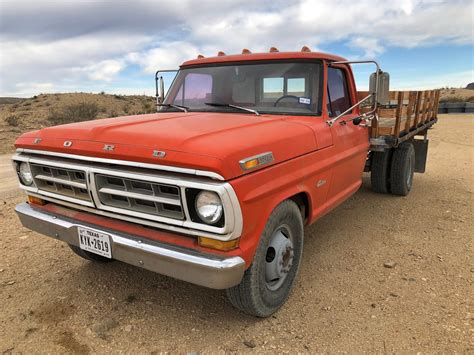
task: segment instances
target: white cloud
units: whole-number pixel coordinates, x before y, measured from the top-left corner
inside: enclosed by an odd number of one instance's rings
[[[249,0],[219,1],[213,0],[191,0],[160,2],[159,6],[153,1],[138,0],[132,4],[104,1],[68,1],[64,2],[12,1],[5,0],[0,15],[0,95],[19,93],[17,83],[53,83],[51,90],[66,90],[71,87],[94,87],[101,83],[115,87],[115,77],[132,66],[137,66],[146,74],[152,73],[157,69],[175,68],[185,60],[195,58],[198,54],[215,55],[219,49],[229,53],[238,53],[245,47],[255,52],[266,51],[271,45],[283,50],[298,50],[304,45],[309,45],[312,49],[324,47],[334,42],[343,43],[358,57],[375,57],[393,48],[413,48],[440,44],[455,45],[472,45],[474,41],[472,27],[474,6],[472,0],[411,0],[389,1],[367,0],[303,0],[288,2],[277,0],[262,0],[257,2]]]
[[[199,53],[199,49],[191,43],[185,42],[171,42],[169,43],[163,43],[161,47],[154,48],[140,52],[134,52],[127,56],[127,60],[131,63],[138,64],[148,73],[154,73],[158,69],[176,69],[183,61],[196,58],[197,54]]]
[[[84,71],[88,73],[88,77],[93,80],[102,81],[111,81],[114,77],[117,74],[125,68],[125,64],[123,60],[105,60],[95,64],[91,65],[84,68]]]
[[[380,45],[379,40],[374,38],[356,37],[349,42],[350,46],[359,48],[364,50],[364,56],[368,59],[374,59],[377,55],[381,54],[385,51],[384,47]]]

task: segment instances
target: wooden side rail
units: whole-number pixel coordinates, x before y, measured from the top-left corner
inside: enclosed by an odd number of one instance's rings
[[[370,137],[375,138],[381,136],[393,136],[398,137],[402,134],[410,131],[436,118],[439,104],[440,90],[428,90],[426,91],[391,91],[389,96],[390,100],[389,104],[383,106],[379,106],[377,110],[379,122],[373,121],[370,130]],[[366,91],[358,91],[359,100],[370,94]],[[370,106],[361,106],[361,112],[366,112],[370,111]]]

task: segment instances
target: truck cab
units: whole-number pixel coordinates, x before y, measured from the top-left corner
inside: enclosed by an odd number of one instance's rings
[[[403,175],[390,179],[390,161],[398,154],[396,148],[416,134],[424,133],[436,118],[417,122],[416,132],[406,123],[407,133],[392,141],[373,134],[371,121],[377,119],[377,90],[368,93],[366,98],[360,99],[349,63],[342,57],[311,51],[306,46],[299,52],[279,52],[273,47],[269,53],[251,53],[247,49],[238,55],[226,55],[221,52],[215,57],[193,59],[182,64],[165,96],[161,72],[157,73],[157,112],[153,114],[128,116],[62,125],[27,133],[17,139],[13,164],[28,201],[17,206],[16,210],[23,225],[42,234],[66,242],[77,255],[94,262],[120,261],[203,286],[226,290],[230,302],[241,311],[264,318],[278,310],[288,298],[298,272],[303,250],[304,228],[337,206],[359,189],[364,170],[370,170],[372,158],[376,163],[376,178],[381,187],[396,186],[395,179],[403,180],[405,189],[415,169],[414,153],[405,153]],[[372,98],[371,108],[360,106]]]

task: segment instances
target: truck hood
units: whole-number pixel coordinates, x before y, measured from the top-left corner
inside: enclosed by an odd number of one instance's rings
[[[289,121],[287,116],[238,114],[226,113],[193,112],[187,113],[163,113],[118,117],[70,124],[46,128],[24,134],[14,144],[18,148],[54,151],[64,153],[157,164],[211,171],[219,174],[227,180],[249,172],[241,169],[239,160],[266,152],[272,152],[274,156],[274,164],[305,154],[318,148],[315,136],[311,128],[303,124]],[[152,156],[154,150],[165,151],[166,155],[162,158]],[[104,150],[105,144],[114,146],[112,150]],[[69,147],[64,146],[65,141],[73,142]]]

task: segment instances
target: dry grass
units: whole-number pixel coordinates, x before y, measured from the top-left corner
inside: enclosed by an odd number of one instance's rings
[[[21,133],[54,125],[104,118],[155,112],[154,98],[146,96],[133,96],[102,94],[73,93],[65,94],[41,94],[28,99],[8,98],[0,98],[0,154],[13,151],[13,142]]]
[[[440,101],[443,102],[474,102],[474,90],[465,89],[447,88],[442,88],[440,94]]]

